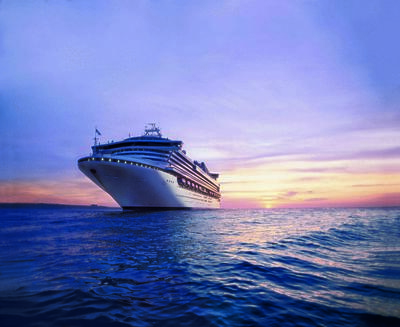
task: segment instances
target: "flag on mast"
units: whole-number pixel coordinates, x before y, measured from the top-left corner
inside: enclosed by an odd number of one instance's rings
[[[101,135],[100,131],[96,128],[95,131],[96,135],[102,136]]]

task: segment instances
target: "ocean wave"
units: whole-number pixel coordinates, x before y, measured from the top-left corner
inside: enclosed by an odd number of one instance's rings
[[[0,278],[0,325],[5,326],[17,325],[32,326],[251,326],[400,326],[400,209],[250,210],[236,210],[142,213],[125,213],[105,211],[101,209],[67,208],[50,209],[26,208],[17,212],[8,208],[2,208],[3,224],[0,229]]]

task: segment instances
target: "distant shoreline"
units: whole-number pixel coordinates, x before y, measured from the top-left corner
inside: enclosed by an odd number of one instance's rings
[[[67,207],[82,208],[90,208],[109,209],[119,209],[119,207],[103,206],[94,204],[90,205],[79,205],[69,204],[47,203],[0,203],[0,208],[19,208],[28,207],[49,208],[62,208]]]

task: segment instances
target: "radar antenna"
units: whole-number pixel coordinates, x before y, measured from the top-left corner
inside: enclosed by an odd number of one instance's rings
[[[144,136],[152,136],[159,137],[161,138],[162,136],[160,128],[157,127],[155,123],[148,123],[145,128],[145,132]]]

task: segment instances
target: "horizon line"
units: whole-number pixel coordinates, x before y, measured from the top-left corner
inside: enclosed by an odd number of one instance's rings
[[[280,207],[264,208],[260,207],[246,208],[235,207],[229,208],[216,208],[210,210],[259,210],[296,209],[361,209],[384,208],[400,208],[400,205],[373,205],[369,206],[325,206],[327,207],[319,206],[314,206],[306,207],[302,206],[284,207]],[[0,206],[24,206],[33,205],[40,206],[38,205],[48,206],[83,207],[118,209],[122,210],[122,208],[118,206],[110,206],[94,204],[68,204],[64,203],[44,202],[0,202]],[[192,209],[203,209],[201,208],[188,208],[189,210]]]

